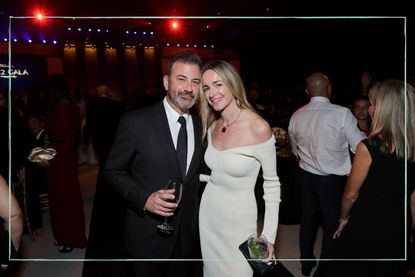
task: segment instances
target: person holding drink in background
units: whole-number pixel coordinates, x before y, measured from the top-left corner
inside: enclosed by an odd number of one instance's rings
[[[167,94],[164,100],[152,106],[126,113],[121,119],[114,143],[109,155],[104,171],[104,175],[109,183],[126,202],[127,206],[125,221],[125,235],[124,240],[127,251],[131,258],[142,259],[186,259],[191,258],[197,230],[197,221],[199,182],[199,163],[202,156],[201,137],[202,131],[200,119],[188,113],[198,99],[201,80],[201,58],[190,52],[179,52],[170,59],[167,75],[162,78]],[[191,272],[190,263],[180,262],[162,262],[140,261],[134,263],[135,276],[189,276]],[[170,201],[179,198],[174,189],[165,189],[169,180],[182,183],[182,193],[180,204]]]
[[[276,160],[275,139],[267,122],[256,113],[248,102],[244,86],[240,77],[235,68],[226,61],[218,60],[207,63],[203,68],[202,73],[201,113],[204,131],[208,144],[205,156],[205,162],[212,172],[209,176],[201,174],[201,181],[208,182],[202,195],[199,216],[199,225],[202,256],[204,260],[203,277],[218,276],[252,276],[253,272],[249,264],[239,249],[239,245],[245,241],[251,233],[257,233],[257,205],[254,190],[260,168],[262,168],[264,183],[265,216],[262,233],[268,241],[268,253],[265,259],[272,259],[274,254],[274,243],[277,231],[280,196],[280,185],[276,170]],[[209,261],[209,259],[220,259],[220,261]]]

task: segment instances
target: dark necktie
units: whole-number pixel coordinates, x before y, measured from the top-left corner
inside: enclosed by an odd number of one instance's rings
[[[178,121],[181,125],[178,136],[177,143],[177,150],[176,150],[179,163],[183,178],[186,174],[187,162],[187,136],[186,123],[186,119],[182,116],[180,116],[178,120]]]

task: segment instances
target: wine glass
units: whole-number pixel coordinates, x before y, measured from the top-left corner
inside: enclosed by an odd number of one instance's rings
[[[165,188],[166,190],[169,189],[175,189],[174,194],[175,198],[167,201],[172,202],[179,203],[181,199],[182,193],[182,183],[178,181],[169,180]],[[168,224],[168,217],[165,217],[164,223],[157,225],[157,231],[160,235],[165,236],[172,236],[173,232],[173,228],[172,226]]]

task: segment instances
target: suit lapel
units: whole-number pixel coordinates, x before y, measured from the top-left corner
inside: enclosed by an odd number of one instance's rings
[[[188,176],[192,176],[194,175],[194,171],[197,170],[198,166],[198,161],[200,157],[201,153],[201,148],[202,144],[201,140],[202,128],[201,122],[199,117],[192,115],[192,118],[194,130],[194,143],[195,141],[194,147],[194,151],[190,165],[185,179],[186,181],[188,178]]]
[[[176,152],[172,138],[165,109],[161,101],[155,108],[153,117],[158,120],[153,126],[160,139],[160,147],[162,147],[166,154],[166,159],[168,159],[170,164],[172,164],[172,168],[177,168],[178,172],[178,176],[181,176],[179,165]],[[188,176],[193,176],[198,167],[198,160],[200,159],[202,142],[201,143],[202,125],[199,117],[192,115],[192,118],[194,130],[194,142],[195,140],[194,150],[189,168],[186,175],[183,179],[185,183],[188,179]]]
[[[154,117],[157,120],[153,126],[154,129],[160,139],[160,143],[159,147],[162,148],[166,155],[166,159],[168,159],[169,163],[172,164],[172,168],[176,168],[180,171],[178,165],[176,152],[172,138],[165,109],[161,101],[156,107]],[[179,177],[182,174],[178,173]]]

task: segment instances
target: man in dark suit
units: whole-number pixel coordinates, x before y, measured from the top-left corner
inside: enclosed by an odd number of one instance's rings
[[[90,101],[86,108],[86,123],[83,132],[84,144],[88,144],[90,138],[92,138],[92,142],[99,161],[100,169],[104,168],[105,164],[115,136],[121,116],[125,112],[125,108],[121,102],[116,101],[111,98],[111,92],[108,86],[104,85],[99,85],[96,91],[98,97]]]
[[[123,229],[120,225],[124,223],[124,216],[126,209],[125,201],[116,195],[104,178],[103,173],[108,156],[113,143],[120,119],[125,110],[124,105],[120,102],[112,99],[109,87],[105,85],[99,85],[96,91],[98,97],[90,101],[86,108],[86,123],[83,132],[84,144],[88,144],[91,138],[99,163],[99,169],[97,178],[95,194],[91,216],[88,241],[85,253],[85,259],[118,259],[125,258],[123,243]],[[82,277],[99,276],[123,276],[128,267],[125,264],[116,262],[108,263],[84,262],[82,273]]]
[[[163,101],[152,106],[126,113],[121,120],[114,144],[109,155],[104,172],[106,178],[113,188],[125,199],[127,206],[124,241],[127,251],[132,258],[141,259],[185,259],[192,258],[192,252],[196,242],[199,181],[199,164],[202,157],[202,146],[201,139],[202,129],[200,119],[189,114],[189,110],[198,99],[201,80],[201,59],[196,55],[189,52],[179,52],[171,58],[168,67],[168,73],[162,78],[167,94]],[[134,263],[136,276],[189,276],[191,263],[169,262],[155,262],[142,261]],[[181,124],[177,121],[181,115],[186,118],[187,143],[187,157],[185,173],[180,165],[181,160],[176,152],[177,141]],[[179,180],[183,182],[183,193],[179,204],[168,201],[174,199],[173,190],[163,189],[169,180]],[[156,226],[164,222],[165,217],[169,217],[169,223],[174,229],[172,235],[168,237],[159,234]]]
[[[25,167],[25,177],[26,183],[25,188],[26,198],[26,208],[29,222],[28,229],[29,234],[39,236],[44,233],[41,206],[39,195],[47,192],[47,178],[46,167],[39,165],[28,160],[26,160]],[[27,140],[27,152],[26,156],[28,156],[31,150],[36,147],[48,148],[48,137],[44,130],[44,116],[33,114],[27,117],[30,134]]]

